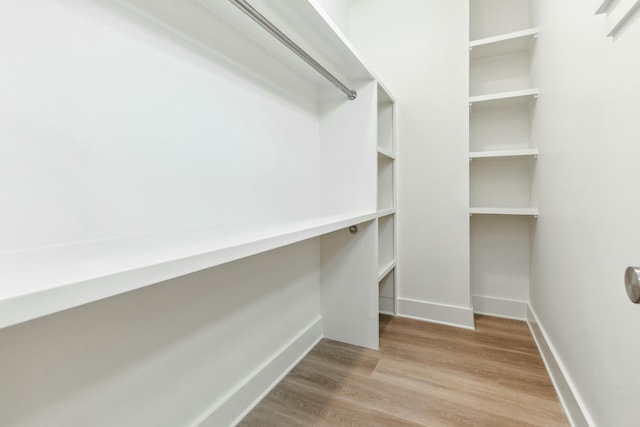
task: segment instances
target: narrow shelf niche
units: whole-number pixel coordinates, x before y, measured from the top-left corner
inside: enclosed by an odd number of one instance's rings
[[[530,57],[526,54],[500,58],[500,60],[489,60],[477,61],[471,65],[469,77],[470,79],[470,87],[469,89],[472,99],[476,96],[496,94],[503,97],[511,92],[515,92],[530,89],[531,85],[530,76]]]
[[[533,193],[532,188],[533,175],[535,168],[535,160],[530,157],[507,157],[503,158],[479,158],[470,162],[470,206],[475,207],[531,208],[536,203],[532,198]]]
[[[380,274],[389,268],[389,266],[395,263],[395,217],[391,215],[385,217],[379,218],[378,223],[378,269]]]
[[[391,269],[379,282],[379,312],[383,314],[395,315],[395,269]]]
[[[524,102],[520,99],[510,99],[503,102],[483,102],[473,105],[470,112],[470,139],[469,148],[471,152],[514,150],[531,149],[531,117],[533,113],[533,104],[529,102]]]
[[[395,153],[394,135],[394,101],[382,87],[378,85],[377,123],[378,133],[378,150],[391,156]]]
[[[386,210],[394,208],[394,160],[384,155],[380,154],[378,156],[378,200],[377,205],[378,211]]]
[[[529,29],[535,26],[531,21],[531,0],[473,0],[469,2],[470,10],[470,40],[479,40],[495,36],[508,34]]]
[[[471,289],[474,300],[474,307],[478,308],[493,301],[512,306],[524,307],[529,298],[530,246],[530,234],[536,223],[527,216],[510,216],[504,217],[480,215],[475,215],[471,218],[470,239],[471,263]],[[522,318],[525,313],[501,313]]]

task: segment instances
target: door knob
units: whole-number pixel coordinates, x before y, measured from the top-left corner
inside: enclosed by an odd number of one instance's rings
[[[630,299],[634,303],[640,303],[640,267],[631,267],[631,266],[626,269],[625,274],[625,283],[626,291]]]

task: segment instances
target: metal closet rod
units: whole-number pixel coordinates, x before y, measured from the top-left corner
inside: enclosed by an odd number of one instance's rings
[[[241,10],[293,52],[328,80],[348,96],[349,100],[355,100],[357,96],[357,92],[350,89],[334,76],[301,48],[283,33],[274,25],[255,9],[245,0],[229,0]]]

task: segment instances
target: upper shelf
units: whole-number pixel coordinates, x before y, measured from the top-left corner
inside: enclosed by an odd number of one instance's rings
[[[329,216],[310,219],[282,219],[278,221],[247,223],[193,229],[176,232],[81,243],[0,254],[0,276],[3,285],[0,289],[0,329],[8,326],[147,286],[184,275],[312,238],[376,218],[376,212],[357,212],[349,214]]]
[[[309,83],[315,88],[333,88],[332,84],[325,79],[228,0],[122,0],[117,2],[161,28],[179,37],[182,42],[186,41],[217,58],[221,57],[260,79],[269,81],[282,88],[296,90],[292,75]],[[365,65],[351,45],[325,13],[313,0],[250,0],[251,6],[272,23],[343,83],[353,86],[357,82],[375,80],[374,75]]]
[[[515,91],[496,93],[484,95],[472,96],[469,99],[470,106],[476,103],[498,102],[505,101],[525,101],[528,99],[537,97],[540,91],[536,88],[531,89],[527,89]]]
[[[494,158],[522,157],[534,157],[538,155],[538,149],[534,148],[529,148],[527,149],[504,150],[486,151],[478,151],[469,153],[469,159]]]
[[[471,215],[477,214],[484,215],[497,215],[520,216],[529,216],[538,217],[538,208],[508,208],[480,207],[471,207],[469,211]]]
[[[524,30],[510,33],[471,41],[469,44],[470,53],[470,57],[472,61],[490,58],[494,58],[507,56],[527,51],[531,45],[532,41],[538,36],[538,28],[531,28]]]

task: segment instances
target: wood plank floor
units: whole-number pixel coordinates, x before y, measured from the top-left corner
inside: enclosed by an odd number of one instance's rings
[[[482,316],[476,316],[476,331],[471,331],[407,319],[380,316],[380,352],[323,339],[239,425],[244,427],[333,426],[434,426],[545,426],[569,426],[532,337],[525,322]]]

